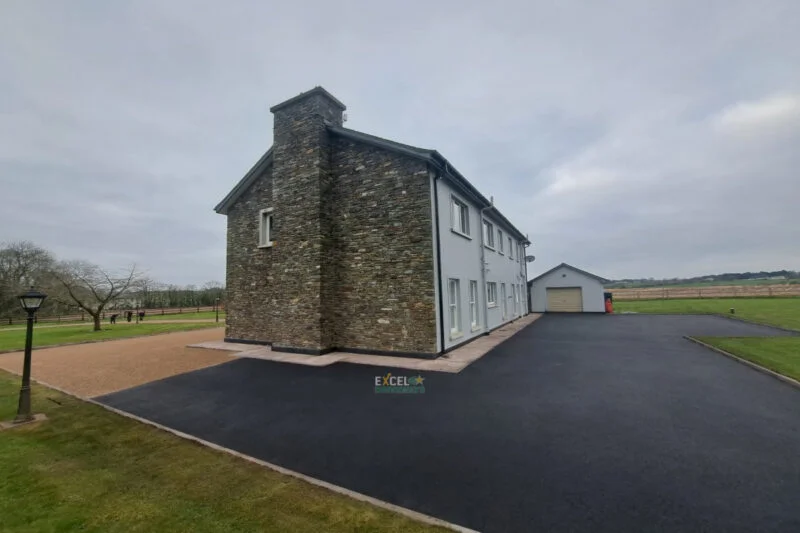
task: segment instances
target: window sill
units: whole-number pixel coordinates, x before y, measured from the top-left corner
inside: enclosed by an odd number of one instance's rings
[[[274,241],[273,242],[269,242],[264,244],[259,244],[257,247],[261,249],[262,248],[271,248],[275,244]]]
[[[476,325],[471,327],[471,332],[475,332],[480,330],[483,328],[479,325]]]
[[[451,330],[450,336],[450,340],[455,340],[460,338],[463,337],[463,332],[452,332]]]
[[[497,250],[493,247],[487,244],[484,244],[484,247],[492,251],[496,251]]]
[[[491,301],[488,305],[488,308],[493,309],[491,308],[495,308],[497,307],[497,303],[491,303]]]
[[[472,240],[472,237],[470,235],[463,233],[459,231],[454,228],[450,228],[452,233],[466,239],[471,240]]]

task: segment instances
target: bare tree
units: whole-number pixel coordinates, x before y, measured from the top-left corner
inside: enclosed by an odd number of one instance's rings
[[[55,261],[53,255],[48,251],[28,241],[20,241],[0,245],[0,314],[9,318],[19,310],[17,295],[32,285],[41,285],[45,283],[48,273]]]
[[[134,265],[118,276],[113,276],[107,271],[94,264],[83,261],[60,262],[54,269],[52,274],[54,279],[53,296],[59,300],[72,302],[92,316],[94,323],[94,331],[99,331],[101,327],[101,319],[103,311],[108,305],[134,289],[139,278],[140,274]]]

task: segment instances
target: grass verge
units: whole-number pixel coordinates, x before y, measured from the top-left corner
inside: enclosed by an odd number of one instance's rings
[[[47,414],[48,421],[0,432],[0,530],[18,533],[74,531],[95,532],[160,532],[164,531],[221,532],[283,531],[300,532],[340,531],[401,532],[444,531],[409,519],[184,440],[36,384],[33,388],[34,412]],[[0,370],[0,420],[12,419],[16,409],[19,379]]]
[[[44,328],[34,328],[33,348],[53,345],[77,343],[92,341],[117,339],[162,333],[193,330],[212,327],[216,327],[217,323],[167,323],[163,324],[153,323],[146,323],[134,324],[123,323],[114,325],[104,324],[102,330],[98,332],[92,331],[92,324],[63,327]],[[24,349],[25,337],[25,329],[15,329],[13,330],[0,330],[0,351],[19,350]]]
[[[630,301],[614,301],[615,312],[626,312],[672,314],[711,314],[730,315],[729,308],[735,308],[735,317],[758,323],[777,326],[791,329],[800,330],[800,298],[720,298],[716,299],[674,299]]]
[[[800,337],[697,337],[699,340],[737,356],[794,379],[800,381]]]

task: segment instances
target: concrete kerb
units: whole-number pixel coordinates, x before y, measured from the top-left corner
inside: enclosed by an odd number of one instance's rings
[[[723,355],[751,368],[781,381],[796,388],[800,389],[800,382],[769,369],[714,346],[704,342],[696,338],[689,336],[684,336],[683,338],[692,342],[698,344],[719,354]]]
[[[31,378],[34,382],[81,401],[98,406],[108,411],[172,434],[175,436],[239,458],[285,475],[290,476],[331,491],[375,506],[401,515],[416,521],[462,533],[479,533],[478,531],[455,524],[360,493],[256,458],[177,430],[168,427],[158,423],[106,405],[91,398],[82,397],[56,386]],[[5,370],[10,373],[19,376],[16,372]]]

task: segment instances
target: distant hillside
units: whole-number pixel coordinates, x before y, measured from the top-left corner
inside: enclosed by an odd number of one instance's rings
[[[614,280],[604,285],[607,288],[638,288],[672,286],[693,286],[761,284],[780,283],[800,284],[800,271],[781,270],[771,272],[763,271],[759,272],[729,273],[708,275],[689,278],[656,279],[652,278]]]

